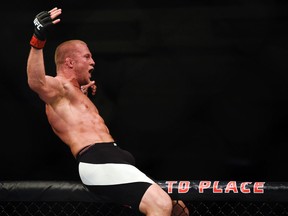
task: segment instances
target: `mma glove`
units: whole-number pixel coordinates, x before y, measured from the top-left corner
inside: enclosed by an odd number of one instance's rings
[[[35,18],[33,22],[34,24],[34,32],[32,37],[30,41],[30,45],[35,48],[37,49],[41,49],[45,46],[46,40],[46,33],[47,29],[53,25],[53,21],[50,16],[50,13],[47,11],[43,11],[41,12],[35,16]]]

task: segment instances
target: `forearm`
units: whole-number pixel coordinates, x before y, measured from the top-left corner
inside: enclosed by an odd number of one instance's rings
[[[41,49],[36,49],[32,47],[31,46],[30,52],[28,57],[27,66],[27,71],[28,85],[29,85],[31,89],[36,90],[42,86],[46,85],[45,84],[45,68],[44,63],[43,50]]]

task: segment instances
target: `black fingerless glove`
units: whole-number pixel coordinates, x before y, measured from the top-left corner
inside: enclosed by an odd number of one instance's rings
[[[50,13],[47,11],[43,11],[36,15],[36,16],[33,22],[35,27],[34,28],[34,33],[30,41],[30,45],[35,48],[40,49],[41,49],[45,46],[46,40],[46,33],[47,29],[51,26],[53,21],[50,16]]]

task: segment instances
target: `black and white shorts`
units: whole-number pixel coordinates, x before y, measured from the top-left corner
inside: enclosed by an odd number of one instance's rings
[[[138,210],[142,197],[148,188],[155,182],[137,168],[135,166],[135,160],[132,154],[127,151],[120,148],[116,143],[112,142],[113,143],[97,143],[87,147],[80,151],[77,157],[79,164],[79,174],[82,182],[89,190],[93,192],[102,199],[124,205],[127,205]]]

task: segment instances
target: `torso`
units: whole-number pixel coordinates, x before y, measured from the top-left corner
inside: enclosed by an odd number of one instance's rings
[[[76,157],[79,151],[86,146],[91,144],[105,142],[112,142],[114,141],[103,119],[100,115],[96,107],[88,97],[81,92],[81,90],[75,87],[71,83],[67,82],[64,87],[64,95],[56,102],[52,104],[46,105],[46,113],[50,124],[54,132],[58,135],[60,139],[70,147],[72,154]]]

